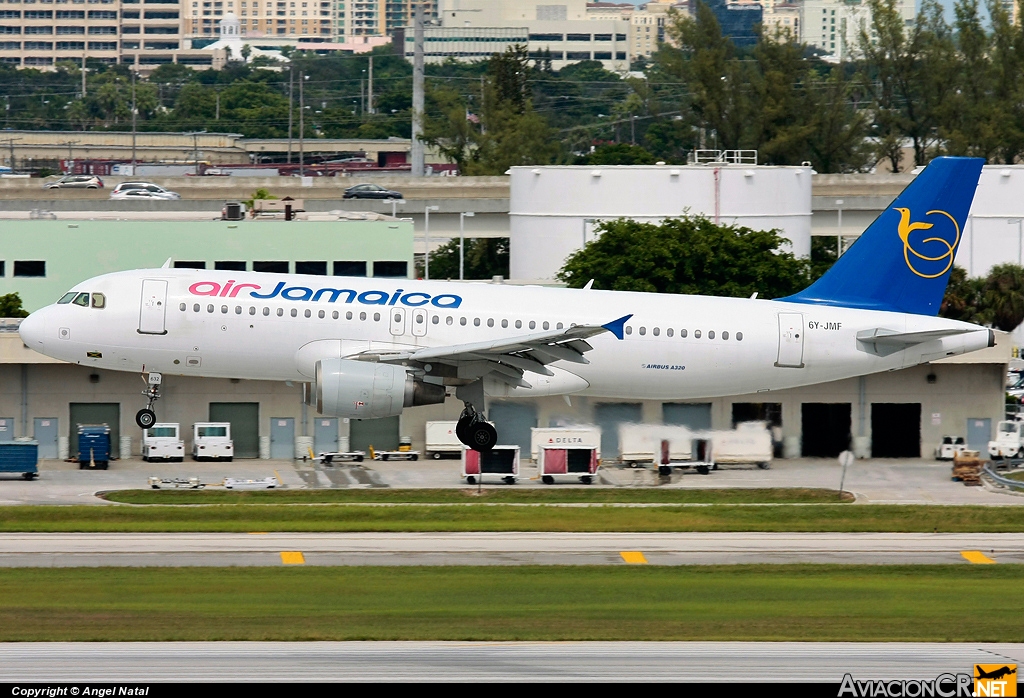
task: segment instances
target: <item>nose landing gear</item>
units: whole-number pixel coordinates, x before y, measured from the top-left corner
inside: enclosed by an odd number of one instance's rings
[[[153,426],[156,421],[156,416],[153,409],[154,402],[160,398],[159,392],[162,381],[162,375],[157,372],[149,372],[147,382],[147,389],[142,391],[142,395],[148,398],[148,402],[147,407],[137,412],[136,417],[136,422],[139,427],[143,429],[147,429]]]

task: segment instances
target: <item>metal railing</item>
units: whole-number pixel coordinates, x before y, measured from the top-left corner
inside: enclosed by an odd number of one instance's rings
[[[22,321],[22,318],[0,318],[0,333],[7,332],[17,332]]]
[[[688,159],[688,164],[720,164],[757,165],[758,157],[758,150],[723,150],[697,149],[690,152]]]
[[[992,469],[989,463],[986,463],[983,467],[984,474],[997,484],[1015,490],[1024,490],[1024,481],[1011,479],[998,474]]]

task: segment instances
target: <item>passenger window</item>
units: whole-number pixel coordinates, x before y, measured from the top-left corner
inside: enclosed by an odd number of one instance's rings
[[[655,327],[655,328],[652,329],[652,334],[655,336],[659,336],[660,334],[660,328]]]
[[[196,313],[200,312],[200,304],[197,303],[193,305],[193,312],[197,312]]]
[[[338,320],[339,318],[339,312],[337,311],[333,311],[332,316],[332,317],[334,320]]]
[[[723,331],[722,334],[722,339],[724,340],[728,340],[729,338],[729,332],[727,331]]]
[[[530,321],[529,324],[529,329],[531,329],[531,330],[536,328],[536,322],[534,321]]]
[[[58,304],[66,304],[71,302],[75,297],[77,295],[76,292],[68,292],[57,301]],[[0,275],[2,275],[2,271],[0,271]],[[184,310],[184,307],[181,308]]]
[[[307,308],[304,312],[304,317],[306,318],[310,318],[311,316],[311,311],[308,309]]]
[[[480,320],[480,318],[475,318],[474,321],[474,326],[479,327],[481,323]]]
[[[256,313],[256,309],[254,306],[250,306],[249,310],[249,314],[251,315],[255,315]]]
[[[104,294],[100,293],[92,293],[92,308],[103,309],[105,306],[105,298]]]
[[[352,320],[353,318],[353,313],[350,311],[349,310],[346,314],[346,320]]]
[[[179,310],[183,312],[186,310],[186,305],[185,303],[181,303],[179,306]]]
[[[453,318],[452,316],[448,316],[446,319],[446,324],[448,325],[452,325],[453,323]]]
[[[556,326],[556,329],[563,329],[563,323],[559,322],[558,322]]]
[[[381,318],[381,314],[379,313],[374,313],[373,319],[375,322],[379,322]]]
[[[242,312],[242,310],[241,306],[236,306],[235,309],[235,314],[241,314]]]
[[[278,308],[276,311],[276,315],[279,317],[283,316],[283,308]]]
[[[548,321],[544,321],[542,327],[544,330],[548,330],[550,326],[549,322]]]
[[[736,340],[738,341],[742,341],[743,337],[743,336],[742,332],[737,332],[736,335]]]
[[[515,323],[515,328],[517,329],[521,329],[522,327],[522,321],[520,320],[516,320]]]
[[[631,326],[627,326],[625,329],[625,334],[630,335],[632,334],[632,330],[633,331]]]
[[[365,321],[367,317],[367,315],[365,312],[361,312],[359,316],[359,318],[361,321]]]
[[[215,309],[214,305],[213,304],[209,304],[207,307],[207,312],[209,313],[213,313]]]
[[[715,337],[715,331],[709,331],[708,336],[709,339],[714,339]]]
[[[292,317],[297,317],[298,311],[297,313],[297,309],[293,308],[290,311],[291,318]]]
[[[324,319],[325,317],[325,311],[321,310],[318,313],[318,318],[320,319]]]
[[[687,330],[685,329],[681,329],[680,332],[680,337],[682,338],[686,338],[687,336]]]
[[[415,318],[415,322],[418,324],[423,324],[425,318],[421,315],[416,315]]]
[[[508,326],[508,321],[507,319],[503,319],[502,321],[501,319],[501,327],[503,328],[507,328]]]
[[[666,330],[666,334],[668,337],[672,337],[674,333],[674,331],[671,327]]]
[[[641,326],[639,329],[639,334],[642,336],[646,335],[646,328],[645,326]]]
[[[221,305],[221,310],[222,314],[227,314],[228,312],[228,306],[224,305],[222,307]]]
[[[467,320],[465,317],[461,317],[460,320],[460,325],[464,326],[467,324]]]
[[[694,337],[699,339],[700,337],[701,339],[701,331],[699,330],[695,330],[694,333]]]
[[[265,316],[269,316],[270,314],[270,308],[265,306],[262,310],[262,314]]]
[[[494,322],[493,318],[488,318],[487,322],[487,326],[490,327],[494,327]]]
[[[433,315],[431,320],[432,324],[439,324],[439,316]]]

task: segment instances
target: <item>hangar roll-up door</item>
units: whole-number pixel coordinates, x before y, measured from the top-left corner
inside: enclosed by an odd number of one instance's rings
[[[400,436],[399,432],[400,424],[398,416],[364,420],[350,419],[350,449],[366,451],[368,456],[371,444],[376,450],[397,450]]]
[[[78,451],[78,425],[83,424],[105,424],[110,427],[110,437],[111,455],[113,456],[119,453],[119,423],[120,403],[69,403],[70,416],[69,435],[69,453],[72,458],[77,457]]]
[[[873,458],[919,458],[921,454],[921,403],[871,403],[871,411],[872,449],[871,454]]]
[[[807,457],[835,457],[851,447],[851,403],[802,403],[802,456]]]
[[[209,407],[209,422],[229,422],[231,426],[231,435],[234,447],[234,458],[259,458],[259,402],[210,402]]]
[[[667,425],[682,425],[694,430],[711,430],[711,403],[663,403],[662,407],[663,415],[663,423]]]
[[[512,402],[494,402],[488,406],[488,419],[495,424],[498,434],[498,443],[506,445],[519,445],[524,458],[529,456],[531,445],[531,429],[537,426],[537,407],[532,404]]]
[[[601,453],[605,459],[613,459],[620,455],[618,428],[621,423],[642,423],[642,405],[638,403],[600,403],[595,406],[595,421],[601,429]]]

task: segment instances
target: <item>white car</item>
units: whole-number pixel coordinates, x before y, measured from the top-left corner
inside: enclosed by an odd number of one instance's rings
[[[127,182],[117,185],[111,192],[110,199],[117,200],[149,199],[170,200],[176,200],[181,198],[179,193],[165,189],[153,183],[141,182]]]

